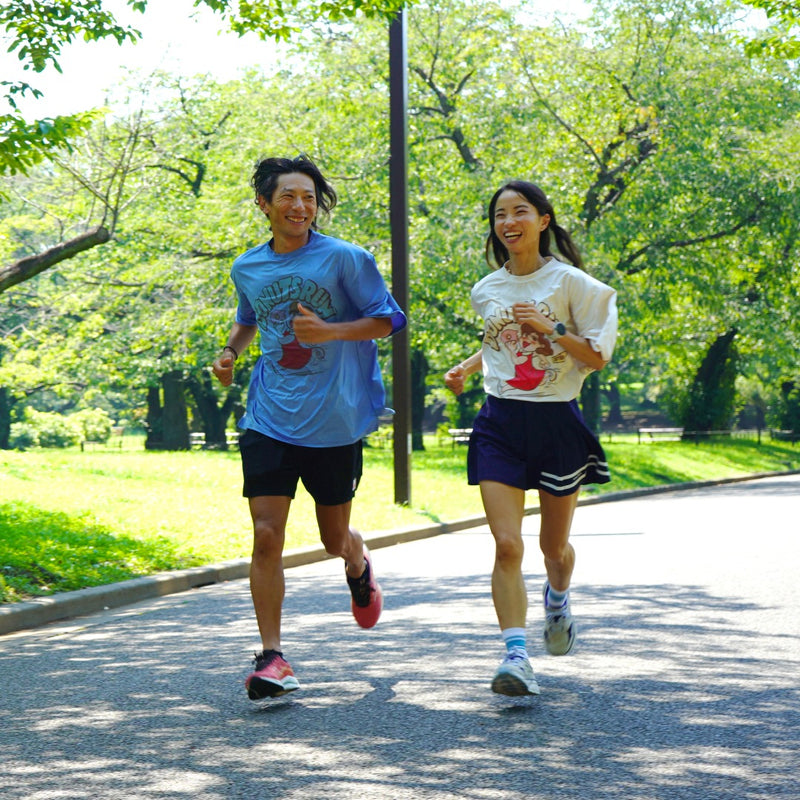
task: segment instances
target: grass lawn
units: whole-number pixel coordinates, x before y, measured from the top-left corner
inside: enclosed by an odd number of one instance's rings
[[[238,451],[145,452],[141,437],[125,437],[122,449],[0,451],[0,601],[8,602],[180,568],[250,556],[251,529],[246,500],[242,499],[240,464]],[[465,468],[466,447],[428,437],[425,451],[412,454],[411,506],[394,505],[394,479],[391,448],[365,449],[365,473],[354,504],[352,524],[365,533],[426,525],[433,521],[452,521],[483,514],[478,489],[466,485]],[[638,444],[635,435],[615,435],[611,441],[602,437],[614,477],[609,485],[584,489],[585,495],[690,481],[715,479],[800,468],[800,447],[774,441],[722,440],[699,443],[665,442]],[[290,549],[318,542],[313,504],[301,486],[290,515],[286,546]],[[527,502],[536,504],[536,493],[530,492]]]

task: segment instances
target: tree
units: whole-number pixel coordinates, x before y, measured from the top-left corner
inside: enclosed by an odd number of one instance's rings
[[[768,29],[747,42],[745,46],[745,52],[751,56],[767,56],[784,59],[797,59],[800,54],[800,4],[795,0],[742,0],[748,5],[764,11],[771,23]]]
[[[556,202],[560,220],[578,240],[590,271],[619,289],[623,324],[614,363],[599,375],[607,389],[633,379],[647,382],[651,398],[686,394],[711,343],[735,327],[739,371],[767,384],[786,372],[800,343],[794,306],[800,280],[797,270],[800,204],[795,187],[798,145],[796,76],[781,63],[749,63],[713,4],[630,0],[601,9],[587,29],[532,28],[493,4],[451,1],[413,7],[409,17],[411,307],[416,441],[425,400],[442,398],[440,373],[480,345],[481,326],[469,304],[469,289],[487,270],[483,257],[488,194],[508,177],[528,177],[541,184]],[[303,43],[303,58],[267,80],[257,72],[222,87],[207,79],[166,82],[140,122],[135,166],[124,195],[125,214],[108,246],[81,254],[70,267],[29,281],[31,328],[13,343],[5,359],[49,374],[80,379],[83,388],[101,381],[114,392],[123,384],[143,402],[146,391],[161,390],[164,375],[180,370],[190,414],[212,435],[227,409],[203,371],[222,340],[235,302],[227,276],[233,255],[263,240],[264,224],[246,187],[247,171],[263,151],[311,153],[338,187],[341,201],[324,230],[367,246],[388,275],[388,69],[383,21],[311,30]],[[8,217],[8,251],[37,252],[53,215],[65,213],[35,196],[34,186],[63,193],[61,181],[77,181],[80,154],[17,179],[14,220],[28,215],[24,229]],[[460,407],[459,427],[468,425],[481,390],[478,380]],[[769,313],[783,336],[766,338],[761,320]],[[32,207],[47,209],[33,220]]]
[[[33,3],[28,0],[11,0],[0,7],[0,25],[10,42],[9,51],[16,52],[25,69],[38,73],[50,68],[61,70],[59,61],[63,48],[80,38],[88,42],[111,38],[121,44],[141,40],[141,33],[133,27],[120,25],[100,0],[81,0],[77,2]],[[278,4],[262,2],[240,4],[229,0],[197,0],[220,15],[235,33],[254,31],[264,38],[286,39],[302,30],[308,19],[321,18],[336,22],[362,14],[367,17],[391,16],[406,4],[401,0],[351,0],[342,3],[332,0],[316,3],[289,0]],[[86,130],[92,119],[84,114],[27,123],[18,112],[17,99],[27,94],[39,97],[42,93],[29,83],[3,81],[8,112],[0,116],[0,175],[25,171],[56,151],[68,147],[75,136]],[[147,0],[126,0],[134,11],[145,13]]]
[[[102,0],[81,0],[77,2],[33,3],[28,0],[11,0],[0,7],[0,26],[10,41],[9,51],[16,52],[25,69],[40,73],[49,67],[61,71],[59,60],[63,48],[80,37],[87,43],[113,37],[120,45],[126,41],[137,42],[141,37],[140,31],[128,26],[122,26],[104,6]],[[69,151],[77,137],[89,130],[97,115],[93,112],[28,121],[19,113],[18,100],[27,95],[41,98],[41,92],[26,81],[2,81],[6,110],[0,110],[0,176],[25,173],[33,166],[63,151]],[[321,18],[335,22],[350,19],[359,14],[369,18],[394,16],[409,0],[325,0],[319,3],[290,0],[280,3],[257,2],[240,4],[231,0],[196,0],[221,15],[233,31],[242,34],[252,30],[264,38],[287,39],[303,30],[307,21]],[[69,242],[56,244],[30,262],[13,264],[0,273],[0,292],[84,250],[107,242],[111,234],[99,223]],[[126,0],[133,10],[144,13],[148,0]]]
[[[734,341],[737,331],[733,328],[720,336],[711,344],[700,365],[687,395],[680,421],[688,437],[694,433],[719,430],[727,430],[731,427],[735,406],[735,383],[737,372],[737,353]]]

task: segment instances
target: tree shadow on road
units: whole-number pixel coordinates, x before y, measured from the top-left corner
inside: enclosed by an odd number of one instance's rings
[[[377,628],[363,632],[351,620],[345,582],[318,574],[291,576],[286,600],[285,646],[303,690],[276,700],[250,704],[242,688],[247,666],[241,643],[253,640],[254,624],[246,583],[236,582],[131,608],[63,637],[54,633],[43,653],[40,639],[21,639],[17,646],[0,648],[0,675],[5,692],[0,731],[7,798],[255,798],[475,798],[624,798],[632,800],[700,800],[796,797],[798,691],[790,637],[764,633],[757,620],[768,611],[730,598],[710,596],[697,587],[661,585],[580,588],[580,646],[570,658],[548,658],[539,644],[537,610],[531,609],[531,652],[543,694],[518,700],[492,695],[488,684],[501,655],[486,574],[410,581],[386,576],[386,612]]]

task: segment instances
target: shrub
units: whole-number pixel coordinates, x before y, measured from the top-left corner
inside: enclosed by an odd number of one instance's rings
[[[70,417],[50,412],[40,412],[30,408],[26,413],[27,423],[35,432],[39,447],[52,448],[66,447],[78,444],[81,440],[82,432],[80,425]]]
[[[27,422],[11,423],[10,429],[9,442],[10,449],[24,450],[38,446],[39,442],[38,438],[38,434],[34,426]]]
[[[106,443],[111,435],[113,421],[103,409],[95,408],[92,409],[85,409],[72,415],[69,419],[75,421],[80,427],[82,434],[82,439],[85,441]]]

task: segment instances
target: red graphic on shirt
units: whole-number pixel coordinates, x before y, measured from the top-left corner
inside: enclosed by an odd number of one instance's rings
[[[515,388],[526,391],[535,389],[542,381],[546,374],[545,370],[535,368],[532,364],[532,355],[525,356],[522,352],[516,355],[526,359],[521,363],[515,364],[515,378],[507,381],[508,385]]]
[[[552,350],[549,340],[527,324],[519,325],[514,323],[503,328],[499,337],[502,344],[510,350],[513,354],[515,377],[505,382],[511,387],[525,391],[529,391],[537,388],[547,375],[547,370],[534,365],[534,359],[540,366],[546,366],[546,356],[552,354]]]
[[[282,357],[278,362],[279,366],[289,369],[300,369],[306,366],[311,359],[313,351],[309,348],[303,347],[295,337],[290,342],[282,344]]]

